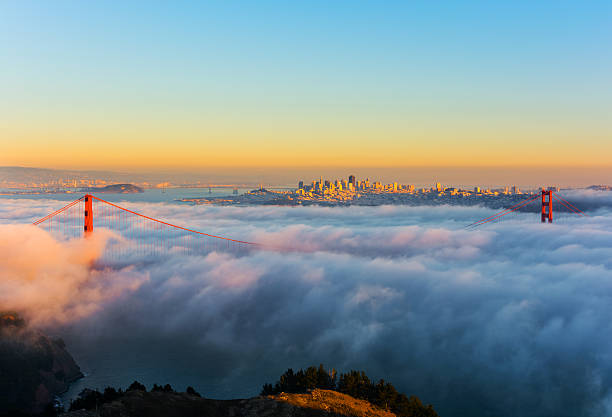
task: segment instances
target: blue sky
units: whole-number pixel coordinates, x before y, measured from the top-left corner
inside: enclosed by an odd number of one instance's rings
[[[404,159],[413,164],[411,149],[424,154],[442,152],[439,158],[427,157],[427,165],[446,164],[457,153],[460,165],[482,165],[477,160],[503,163],[494,153],[504,149],[510,163],[534,163],[541,152],[550,149],[560,164],[606,164],[601,155],[610,150],[611,78],[612,5],[608,2],[245,2],[23,2],[0,3],[0,61],[0,89],[5,99],[0,109],[7,119],[3,135],[23,145],[10,148],[1,162],[70,167],[65,160],[49,151],[37,156],[24,151],[52,141],[73,160],[80,158],[73,145],[86,135],[94,149],[104,143],[115,145],[131,141],[156,147],[144,157],[144,165],[162,164],[163,144],[178,143],[181,149],[172,155],[173,161],[194,164],[189,155],[214,155],[224,165],[243,164],[248,155],[261,149],[263,165],[300,164],[290,158],[306,142],[339,153],[354,144],[371,147],[369,153],[348,152],[347,160],[393,165]],[[113,155],[100,156],[99,167],[108,165]],[[390,151],[370,151],[377,146]]]

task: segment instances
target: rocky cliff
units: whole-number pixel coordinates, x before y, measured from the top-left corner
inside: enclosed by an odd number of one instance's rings
[[[15,313],[2,313],[0,317],[0,414],[9,414],[17,411],[33,413],[39,412],[52,402],[54,396],[63,392],[68,388],[68,384],[82,376],[79,368],[65,348],[64,342],[60,339],[52,339],[38,331],[29,329],[22,320]]]

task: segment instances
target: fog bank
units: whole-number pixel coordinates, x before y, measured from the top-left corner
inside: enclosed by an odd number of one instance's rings
[[[77,242],[60,243],[36,230],[36,248],[42,238],[45,263],[30,268],[12,260],[28,254],[4,243],[0,264],[4,294],[21,281],[24,292],[14,292],[16,299],[32,297],[46,309],[72,319],[40,323],[64,336],[80,364],[92,369],[91,381],[125,385],[135,378],[147,384],[169,382],[182,390],[188,383],[210,397],[233,397],[257,395],[261,384],[275,380],[286,368],[322,363],[344,370],[361,368],[374,378],[386,378],[402,391],[433,404],[442,416],[611,416],[612,358],[609,354],[612,308],[612,215],[604,205],[587,218],[571,218],[562,223],[540,224],[535,214],[519,214],[517,220],[493,224],[476,231],[466,231],[462,226],[493,213],[480,207],[360,207],[338,208],[300,207],[209,207],[138,203],[140,211],[205,231],[260,242],[291,246],[292,252],[256,251],[241,257],[214,252],[204,256],[144,257],[119,270],[115,265],[88,269],[90,249]],[[58,281],[59,312],[25,290],[44,285],[53,289]],[[21,219],[31,203],[15,201]],[[22,232],[15,226],[1,226],[4,234]],[[1,222],[16,221],[6,211]],[[69,301],[80,300],[75,314]]]

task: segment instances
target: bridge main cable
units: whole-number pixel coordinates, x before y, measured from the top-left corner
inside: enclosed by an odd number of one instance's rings
[[[566,200],[564,199],[555,192],[553,192],[553,198],[563,205],[571,211],[584,217],[590,217],[585,213],[583,212],[573,205]]]
[[[69,208],[73,206],[84,199],[84,196],[70,203],[65,206],[46,216],[32,223],[34,225],[38,225],[43,222],[59,214]]]
[[[486,218],[480,220],[469,225],[465,226],[465,228],[476,227],[489,222],[495,220],[519,209],[536,199],[540,197],[537,194],[536,196],[522,201],[518,203],[513,206]]]
[[[259,246],[263,246],[262,244],[254,242],[243,241],[220,236],[209,234],[191,229],[173,224],[157,219],[141,214],[123,207],[117,205],[92,195],[91,197],[96,200],[100,202],[104,203],[116,208],[140,217],[162,224],[182,230],[193,233],[213,238],[220,239],[237,243]]]

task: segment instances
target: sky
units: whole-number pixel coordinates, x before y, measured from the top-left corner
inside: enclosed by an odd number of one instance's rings
[[[407,166],[510,167],[546,166],[561,173],[566,167],[612,172],[611,78],[612,6],[609,1],[417,2],[388,1],[286,2],[157,2],[6,1],[0,3],[0,164],[71,169],[123,169],[137,170],[251,167],[403,167]]]
[[[463,206],[293,207],[256,206],[248,207],[192,206],[169,203],[123,202],[127,208],[210,232],[277,246],[292,247],[293,251],[214,252],[185,256],[168,247],[166,254],[127,253],[111,262],[100,258],[112,235],[99,225],[91,238],[65,241],[27,223],[66,204],[56,200],[5,199],[0,209],[0,310],[17,310],[33,325],[65,340],[67,348],[87,375],[70,388],[75,396],[83,387],[128,386],[135,378],[148,386],[169,383],[180,391],[191,385],[208,398],[242,398],[258,394],[263,383],[276,381],[285,370],[321,364],[343,371],[362,369],[373,379],[385,378],[399,390],[433,405],[442,417],[521,416],[612,416],[612,359],[610,352],[612,300],[612,192],[578,191],[564,195],[575,204],[591,203],[587,218],[560,214],[552,224],[540,224],[537,213],[518,213],[514,219],[469,231],[463,227],[473,220],[493,215],[493,209]]]

